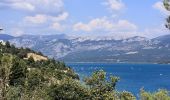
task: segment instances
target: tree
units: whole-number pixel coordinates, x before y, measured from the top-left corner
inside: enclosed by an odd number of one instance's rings
[[[11,69],[10,80],[10,85],[16,86],[20,85],[24,85],[25,80],[27,72],[27,67],[25,62],[17,57],[15,57],[13,61],[13,64]]]
[[[50,91],[49,89],[49,94],[52,99],[53,100],[89,100],[90,95],[87,88],[84,87],[80,82],[68,77],[69,78],[66,78],[60,81],[56,84],[51,86]]]
[[[164,0],[164,5],[166,9],[170,11],[170,0]]]
[[[120,100],[136,100],[136,99],[133,94],[129,93],[131,92],[123,91],[124,92],[120,93]]]
[[[140,96],[140,100],[170,100],[170,96],[169,91],[165,90],[158,90],[158,91],[153,93],[147,92],[143,89],[141,89]]]
[[[36,68],[29,68],[29,71],[27,75],[26,84],[27,89],[31,90],[31,91],[36,89],[40,87],[41,87],[44,82],[43,83],[44,79],[44,76],[42,74],[41,70],[40,70]]]
[[[2,91],[0,95],[0,99],[2,100],[6,100],[6,97],[9,86],[9,78],[11,70],[10,70],[12,66],[12,62],[13,56],[9,54],[4,54],[2,58],[0,60],[0,91]]]
[[[170,16],[166,19],[167,23],[166,26],[165,24],[166,28],[170,29]]]
[[[109,81],[106,77],[106,72],[105,72],[102,70],[98,71],[97,71],[93,73],[91,77],[85,78],[85,80],[84,80],[86,85],[89,86],[89,93],[91,94],[90,96],[90,100],[134,100],[136,99],[131,93],[127,92],[120,93],[116,92],[116,84],[119,80],[119,77],[111,76],[110,75],[110,79]]]
[[[164,6],[166,9],[166,10],[170,11],[170,0],[164,0]],[[170,29],[170,16],[168,16],[168,18],[166,20],[167,22],[165,26],[166,26],[166,28]]]
[[[9,48],[12,46],[10,44],[8,40],[6,43],[6,47]]]

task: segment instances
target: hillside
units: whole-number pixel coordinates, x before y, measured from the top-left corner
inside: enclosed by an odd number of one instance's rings
[[[154,40],[160,41],[161,45],[166,46],[166,45],[169,46],[170,44],[170,35],[163,35],[165,36],[161,36],[153,39]]]
[[[27,48],[17,48],[13,45],[10,45],[8,41],[5,46],[1,44],[3,43],[0,43],[0,93],[0,100],[11,100],[12,98],[16,100],[23,100],[22,98],[26,98],[24,100],[26,100],[30,98],[33,98],[30,100],[37,100],[43,97],[40,96],[42,95],[46,95],[42,93],[44,89],[48,87],[49,89],[52,85],[56,84],[60,84],[65,79],[69,78],[75,80],[79,80],[79,79],[78,75],[74,73],[75,72],[64,64],[64,63],[56,61],[52,59],[49,59],[40,53],[39,53]],[[21,91],[26,91],[23,93],[19,91]],[[22,95],[21,97],[16,95]],[[31,90],[32,91],[34,92],[32,94]],[[38,91],[39,92],[41,93],[39,95]],[[36,96],[34,98],[33,94],[34,95]],[[46,99],[43,100],[47,100],[47,97]],[[27,58],[27,59],[24,58],[28,57]],[[42,88],[43,85],[43,90]]]
[[[160,63],[169,62],[170,60],[170,41],[169,43],[170,38],[168,35],[164,36],[162,36],[152,39],[150,39],[143,37],[138,36],[126,38],[120,38],[118,39],[114,37],[108,36],[110,37],[104,36],[106,37],[74,37],[63,35],[57,35],[37,36],[27,35],[25,36],[21,36],[10,40],[11,43],[18,47],[26,47],[31,48],[36,51],[40,51],[44,54],[51,58],[54,58],[62,61],[69,62],[110,62],[115,63],[119,62],[134,63],[132,62],[141,63]]]

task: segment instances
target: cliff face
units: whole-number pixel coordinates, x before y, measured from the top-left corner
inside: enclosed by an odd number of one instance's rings
[[[27,56],[28,57],[24,59],[29,59],[31,56],[34,60],[35,61],[43,61],[41,60],[46,61],[48,60],[48,58],[40,55],[38,55],[34,53],[28,53]]]

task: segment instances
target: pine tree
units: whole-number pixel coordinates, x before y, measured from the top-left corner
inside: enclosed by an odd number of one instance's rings
[[[12,67],[12,62],[13,56],[9,54],[4,54],[2,58],[1,57],[0,66],[0,91],[2,91],[0,95],[0,100],[6,100],[6,97],[9,86],[9,78],[11,70],[10,72],[10,70]]]
[[[164,6],[166,9],[166,10],[170,11],[170,0],[164,0]],[[166,20],[167,22],[165,26],[166,26],[166,28],[170,29],[170,16],[168,16],[168,18]]]

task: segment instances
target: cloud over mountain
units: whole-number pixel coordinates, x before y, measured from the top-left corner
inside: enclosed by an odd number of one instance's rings
[[[14,35],[31,34],[60,34],[62,33],[72,35],[90,35],[88,36],[95,35],[109,35],[111,34],[116,36],[121,34],[123,37],[128,36],[142,35],[155,37],[165,33],[163,28],[161,29],[159,25],[164,25],[165,21],[165,16],[161,19],[159,15],[158,10],[160,10],[165,15],[169,13],[165,9],[162,2],[158,1],[148,0],[139,1],[123,0],[65,0],[0,0],[0,9],[2,18],[0,19],[1,25],[4,29],[3,33]],[[154,31],[156,29],[161,31]]]
[[[81,31],[90,32],[99,31],[114,32],[122,32],[135,31],[137,30],[137,26],[136,25],[132,23],[127,20],[119,20],[115,22],[112,21],[104,17],[102,18],[97,18],[92,20],[87,23],[81,23],[83,22],[76,23],[73,27],[74,31]]]

